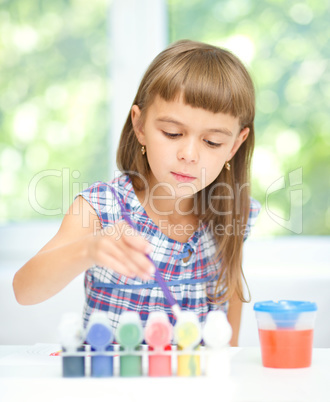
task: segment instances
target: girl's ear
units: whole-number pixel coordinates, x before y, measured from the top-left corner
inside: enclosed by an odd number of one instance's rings
[[[134,104],[131,109],[131,118],[134,131],[136,136],[138,140],[141,145],[145,145],[144,138],[144,132],[141,120],[141,111],[139,107],[139,106]]]
[[[241,145],[247,138],[249,134],[250,130],[250,128],[248,127],[244,127],[246,128],[243,128],[235,141],[231,151],[229,155],[228,161],[233,158],[233,157],[236,153]]]

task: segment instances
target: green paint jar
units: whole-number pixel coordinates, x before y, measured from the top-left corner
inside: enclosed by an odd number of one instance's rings
[[[140,344],[143,339],[143,329],[139,314],[136,312],[126,312],[121,315],[116,332],[116,341],[121,345],[120,360],[120,376],[126,377],[142,376],[142,356],[132,353],[140,350]]]
[[[120,377],[135,377],[142,376],[142,356],[140,355],[134,355],[127,353],[129,354],[124,354],[120,356],[120,372],[119,370]],[[140,347],[138,347],[133,350],[136,351],[141,351]],[[121,353],[123,351],[122,347],[121,349]]]
[[[133,350],[140,344],[143,339],[143,329],[140,317],[137,312],[128,311],[130,312],[125,312],[121,314],[118,325],[116,333],[116,341],[125,349],[129,349]]]

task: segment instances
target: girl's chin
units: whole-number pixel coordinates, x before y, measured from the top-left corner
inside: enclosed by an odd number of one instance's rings
[[[176,188],[174,192],[175,196],[175,198],[180,199],[180,198],[182,199],[189,198],[193,198],[195,194],[200,190],[198,189],[192,189],[182,188],[178,187],[180,188]]]
[[[161,182],[154,181],[158,184],[150,183],[150,188],[157,188],[153,195],[159,195],[163,193],[162,197],[166,197],[166,193],[170,199],[187,198],[191,198],[200,190],[199,186],[196,186],[195,183],[183,183],[175,181],[173,183],[173,177],[172,180],[162,182],[165,184],[162,187]]]

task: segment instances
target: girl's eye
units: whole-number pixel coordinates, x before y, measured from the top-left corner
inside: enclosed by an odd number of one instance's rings
[[[165,136],[170,138],[173,139],[180,137],[183,134],[177,133],[171,133],[163,131],[163,133]],[[205,142],[209,147],[216,148],[220,147],[223,144],[213,142],[208,140],[204,140]]]
[[[176,138],[182,135],[178,133],[170,133],[163,131],[164,135],[170,138]]]
[[[204,140],[207,144],[208,146],[216,148],[216,147],[220,147],[222,144],[211,142],[213,141]]]

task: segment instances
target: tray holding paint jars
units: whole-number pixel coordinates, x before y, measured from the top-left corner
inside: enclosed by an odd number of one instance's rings
[[[195,313],[186,311],[181,313],[174,328],[170,323],[165,312],[155,312],[150,314],[144,329],[138,313],[134,312],[126,312],[121,315],[116,332],[112,329],[105,313],[97,312],[91,316],[86,330],[82,329],[78,316],[66,315],[63,319],[60,326],[60,334],[63,351],[62,355],[63,377],[111,377],[115,376],[128,377],[150,376],[148,377],[218,375],[229,372],[228,343],[231,337],[231,328],[224,313],[220,311],[209,312],[203,330]],[[202,338],[206,346],[200,346]],[[147,344],[140,344],[144,340]]]

